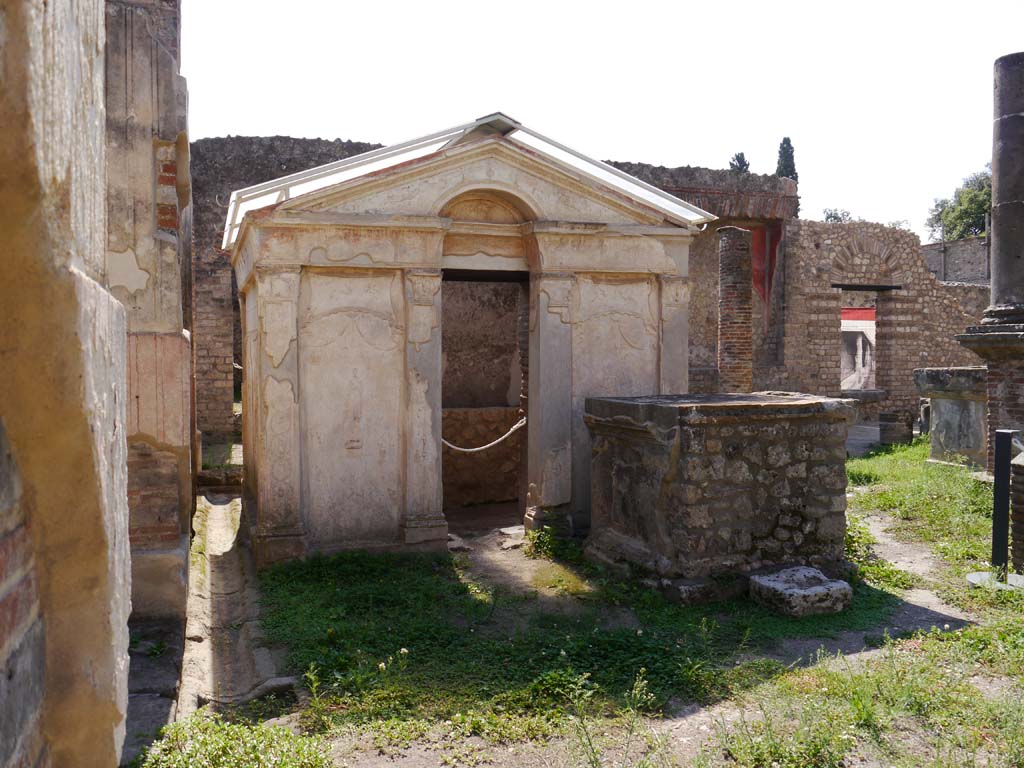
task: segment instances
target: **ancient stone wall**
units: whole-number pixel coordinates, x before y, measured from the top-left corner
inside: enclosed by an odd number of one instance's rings
[[[227,256],[221,249],[227,205],[232,191],[371,150],[379,145],[337,140],[237,136],[202,139],[191,143],[191,161],[193,208],[194,337],[195,355],[197,426],[203,434],[216,440],[232,437],[238,430],[232,414],[235,387],[241,380],[233,365],[242,359],[237,291]]]
[[[954,241],[926,244],[921,247],[929,271],[940,281],[971,283],[988,286],[990,281],[989,262],[989,241],[987,237],[972,237]]]
[[[444,447],[442,453],[443,504],[446,509],[476,504],[516,500],[519,494],[520,464],[523,431],[519,430],[500,444],[483,452],[467,454]],[[449,442],[459,447],[472,448],[488,444],[506,433],[520,418],[519,407],[488,407],[484,408],[444,408],[442,414],[442,436]]]
[[[522,379],[517,341],[517,322],[521,289],[518,283],[447,281],[442,283],[442,346],[443,364],[442,399],[444,408],[472,408],[518,405]]]
[[[0,227],[5,243],[0,273],[0,527],[0,766],[111,766],[119,764],[127,700],[129,572],[125,426],[126,380],[125,307],[106,290],[104,183],[104,18],[102,2],[42,3],[33,0],[9,0],[1,6],[3,86],[0,90],[0,112],[5,118],[0,141]]]
[[[795,219],[787,225],[785,240],[785,272],[784,368],[770,385],[783,389],[835,396],[840,394],[840,310],[847,293],[833,285],[882,286],[893,290],[876,290],[876,386],[886,393],[877,408],[883,411],[915,412],[918,397],[913,379],[913,368],[975,365],[979,358],[956,343],[954,336],[979,319],[966,313],[979,307],[975,294],[983,289],[946,286],[935,279],[926,266],[916,234],[871,223],[829,224]]]

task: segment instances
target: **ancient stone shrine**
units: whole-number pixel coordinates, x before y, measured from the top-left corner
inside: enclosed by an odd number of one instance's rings
[[[245,517],[259,562],[350,548],[443,547],[448,532],[442,495],[442,380],[447,350],[442,350],[442,287],[458,281],[513,281],[522,285],[524,330],[516,358],[524,384],[518,395],[527,419],[519,503],[527,525],[585,526],[589,513],[591,442],[582,418],[585,397],[678,393],[688,391],[688,252],[690,241],[713,216],[607,165],[589,159],[498,113],[460,127],[238,191],[232,197],[224,246],[230,249],[242,306],[244,353],[243,429],[245,449]]]

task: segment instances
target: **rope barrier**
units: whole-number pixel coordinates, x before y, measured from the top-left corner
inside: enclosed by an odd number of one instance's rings
[[[526,424],[528,418],[524,417],[511,427],[509,431],[502,436],[488,444],[475,448],[464,448],[456,446],[442,438],[442,443],[447,447],[455,451],[463,453],[474,453],[486,450],[504,441],[515,432]]]

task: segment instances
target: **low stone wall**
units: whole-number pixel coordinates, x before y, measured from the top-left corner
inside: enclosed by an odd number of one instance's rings
[[[511,501],[518,498],[522,441],[526,429],[520,429],[505,441],[485,451],[469,454],[458,452],[444,446],[442,460],[443,504],[446,509],[485,503]],[[491,407],[487,408],[444,408],[442,418],[442,433],[445,440],[460,447],[472,448],[488,444],[507,432],[520,418],[519,408],[515,407]]]
[[[987,379],[985,366],[918,369],[914,371],[914,378],[919,394],[930,399],[930,460],[946,461],[955,456],[964,456],[974,465],[984,468],[987,464]]]
[[[697,578],[743,572],[788,563],[828,566],[843,559],[846,509],[845,439],[856,408],[854,402],[799,394],[763,392],[750,395],[668,396],[587,399],[585,417],[592,434],[592,531],[586,551],[597,559],[629,562],[668,578]]]

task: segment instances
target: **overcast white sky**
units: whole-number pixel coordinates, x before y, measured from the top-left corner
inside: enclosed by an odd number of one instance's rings
[[[841,207],[862,218],[884,222],[906,218],[924,238],[924,221],[934,197],[949,196],[964,176],[983,167],[991,155],[992,65],[996,57],[1024,49],[1024,1],[889,2],[603,2],[521,1],[425,2],[289,0],[183,0],[182,67],[189,84],[191,137],[274,134],[394,143],[500,111],[595,158],[724,168],[735,151],[745,152],[754,172],[773,173],[781,137],[790,136],[795,148],[803,218],[821,218],[823,207]]]

